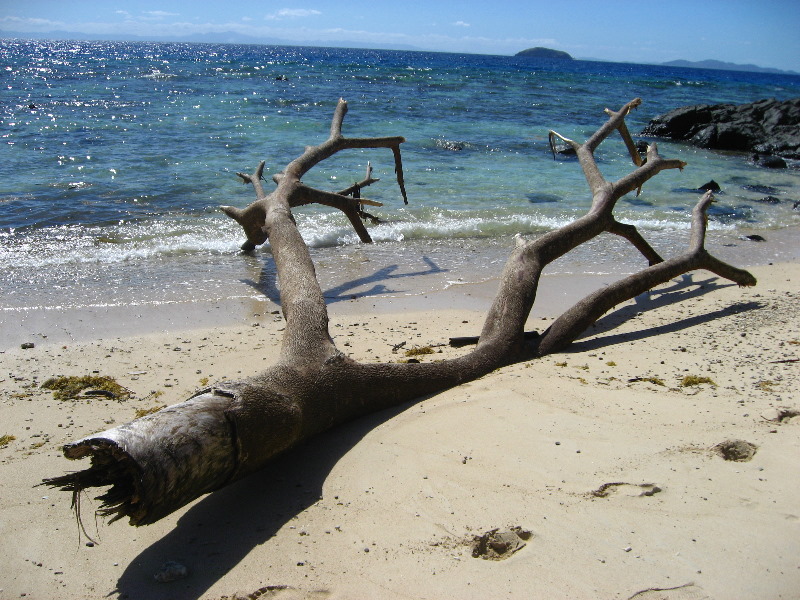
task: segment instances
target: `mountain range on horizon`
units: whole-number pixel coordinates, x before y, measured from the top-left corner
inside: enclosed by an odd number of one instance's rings
[[[281,39],[269,39],[252,37],[235,32],[226,32],[182,37],[176,36],[168,38],[144,36],[124,36],[126,37],[96,35],[65,31],[55,31],[40,33],[17,32],[0,30],[0,39],[35,39],[109,41],[200,43],[216,43],[294,46],[311,46],[368,49],[374,49],[373,45],[352,41],[320,41],[303,43]],[[767,73],[786,75],[800,75],[800,72],[758,66],[753,64],[739,64],[711,59],[692,61],[680,59],[661,63],[651,63],[665,66]],[[384,50],[430,51],[410,45],[395,44],[384,46]],[[587,60],[601,62],[617,62],[594,58],[580,58],[577,60]]]
[[[762,67],[752,64],[740,64],[710,59],[699,61],[692,61],[680,59],[662,63],[661,64],[665,66],[683,67],[705,69],[728,70],[766,73],[781,74],[800,75],[797,71],[783,70],[772,68]]]

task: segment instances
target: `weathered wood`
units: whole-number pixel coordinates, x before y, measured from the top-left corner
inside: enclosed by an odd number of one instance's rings
[[[329,334],[327,311],[311,257],[292,216],[291,208],[314,201],[343,210],[356,228],[361,224],[357,198],[313,189],[302,184],[301,177],[317,164],[337,152],[352,148],[392,148],[399,187],[406,202],[399,146],[404,138],[343,138],[340,129],[348,106],[341,100],[334,113],[329,140],[309,148],[272,179],[278,187],[268,195],[262,187],[263,161],[253,174],[238,175],[253,186],[257,199],[244,209],[221,207],[224,212],[241,223],[248,241],[242,247],[248,251],[269,240],[281,285],[280,296],[286,324],[279,362],[259,375],[240,381],[222,382],[185,402],[121,426],[66,445],[63,452],[70,459],[91,457],[91,466],[85,470],[45,480],[45,484],[72,492],[75,499],[85,488],[111,486],[100,498],[100,512],[114,520],[126,516],[133,525],[152,523],[200,495],[216,489],[262,467],[276,455],[310,437],[353,418],[419,398],[476,379],[504,365],[563,350],[612,307],[690,270],[706,269],[746,287],[757,283],[751,274],[714,258],[704,247],[707,208],[714,198],[709,192],[701,198],[693,212],[691,241],[685,254],[664,261],[632,225],[617,222],[613,214],[615,203],[625,194],[638,189],[662,170],[685,167],[681,161],[663,159],[653,144],[644,162],[631,150],[635,171],[615,182],[606,181],[595,162],[594,151],[613,131],[619,131],[630,151],[631,146],[624,119],[641,102],[637,98],[616,111],[607,111],[610,117],[583,145],[553,133],[574,149],[593,197],[588,214],[557,230],[530,241],[519,238],[500,277],[499,288],[474,349],[462,357],[430,363],[359,364],[339,352]],[[553,261],[603,232],[615,233],[634,244],[651,266],[585,297],[561,315],[542,335],[525,334],[524,326],[535,299],[542,270]],[[355,195],[362,185],[344,190]]]

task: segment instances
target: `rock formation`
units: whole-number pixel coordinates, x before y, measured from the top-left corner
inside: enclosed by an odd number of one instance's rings
[[[777,156],[800,160],[800,97],[790,100],[782,101],[767,99],[747,104],[696,105],[679,108],[655,118],[643,129],[641,135],[686,141],[698,147],[758,153],[758,155]],[[773,162],[775,167],[781,164],[776,161],[765,161],[764,166],[771,166],[768,162]]]

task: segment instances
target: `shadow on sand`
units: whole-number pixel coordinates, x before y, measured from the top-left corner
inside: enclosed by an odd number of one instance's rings
[[[293,518],[321,499],[324,483],[335,464],[368,433],[407,408],[402,405],[357,420],[320,435],[279,457],[262,470],[203,498],[191,507],[165,536],[141,552],[127,567],[119,579],[115,593],[120,599],[136,600],[145,598],[149,600],[198,599],[246,557],[256,547],[266,542]],[[153,577],[167,561],[175,561],[187,567],[189,574],[187,578],[167,583],[157,583]],[[304,558],[299,553],[297,557],[275,556],[275,563],[296,564]],[[281,585],[285,581],[269,581],[269,565],[264,564],[265,585]],[[230,595],[246,590],[229,589],[223,593]]]
[[[439,267],[432,259],[426,256],[421,256],[422,261],[428,266],[426,268],[408,272],[397,272],[400,266],[395,264],[381,268],[371,274],[348,281],[324,291],[323,295],[327,304],[359,298],[390,294],[403,294],[403,290],[391,289],[384,283],[391,280],[444,273],[449,270]],[[274,261],[270,258],[262,262],[260,258],[247,257],[254,261],[250,266],[254,271],[254,278],[241,280],[262,294],[275,304],[280,305],[280,295]],[[361,289],[370,286],[366,289]]]
[[[682,276],[669,287],[648,291],[635,298],[635,304],[624,306],[604,316],[588,329],[562,353],[582,352],[600,349],[618,344],[647,338],[683,330],[724,317],[763,308],[763,304],[756,302],[740,302],[726,306],[722,309],[697,315],[658,326],[625,333],[605,335],[642,313],[702,296],[736,284],[719,284],[720,278],[714,277],[696,281],[691,273]]]
[[[323,484],[337,462],[374,428],[404,411],[409,403],[355,420],[322,434],[275,460],[261,471],[201,499],[179,518],[175,527],[162,538],[141,552],[127,567],[119,579],[116,594],[125,599],[167,600],[177,598],[198,599],[246,557],[256,547],[266,542],[293,518],[317,502],[322,496]],[[722,317],[762,308],[761,304],[753,302],[735,304],[720,310],[691,317],[661,326],[623,334],[605,335],[642,312],[700,296],[727,286],[719,284],[716,278],[695,281],[691,275],[686,275],[669,287],[649,292],[638,297],[635,305],[623,307],[603,317],[564,352],[592,350],[624,342],[681,330]],[[177,561],[189,569],[188,578],[165,584],[155,582],[154,575],[168,561]],[[436,272],[434,263],[429,262],[430,270],[409,274],[393,274],[393,267],[382,269],[373,276],[344,284],[333,290],[337,297],[345,293],[351,284]],[[303,560],[299,557],[275,557],[276,561],[293,564]],[[264,565],[264,578],[269,578],[268,565]],[[267,581],[266,585],[281,585],[281,581]],[[231,589],[225,593],[232,594],[237,590]]]

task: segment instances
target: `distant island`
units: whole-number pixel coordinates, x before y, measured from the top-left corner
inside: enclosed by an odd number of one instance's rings
[[[786,71],[773,68],[766,68],[751,64],[739,64],[709,59],[700,61],[677,60],[666,62],[661,64],[665,66],[725,70],[754,72],[780,74],[789,74],[796,75],[800,74],[794,71]]]
[[[572,56],[566,52],[542,47],[534,47],[519,52],[515,55],[516,57],[537,58],[551,59],[570,60],[574,60]]]

